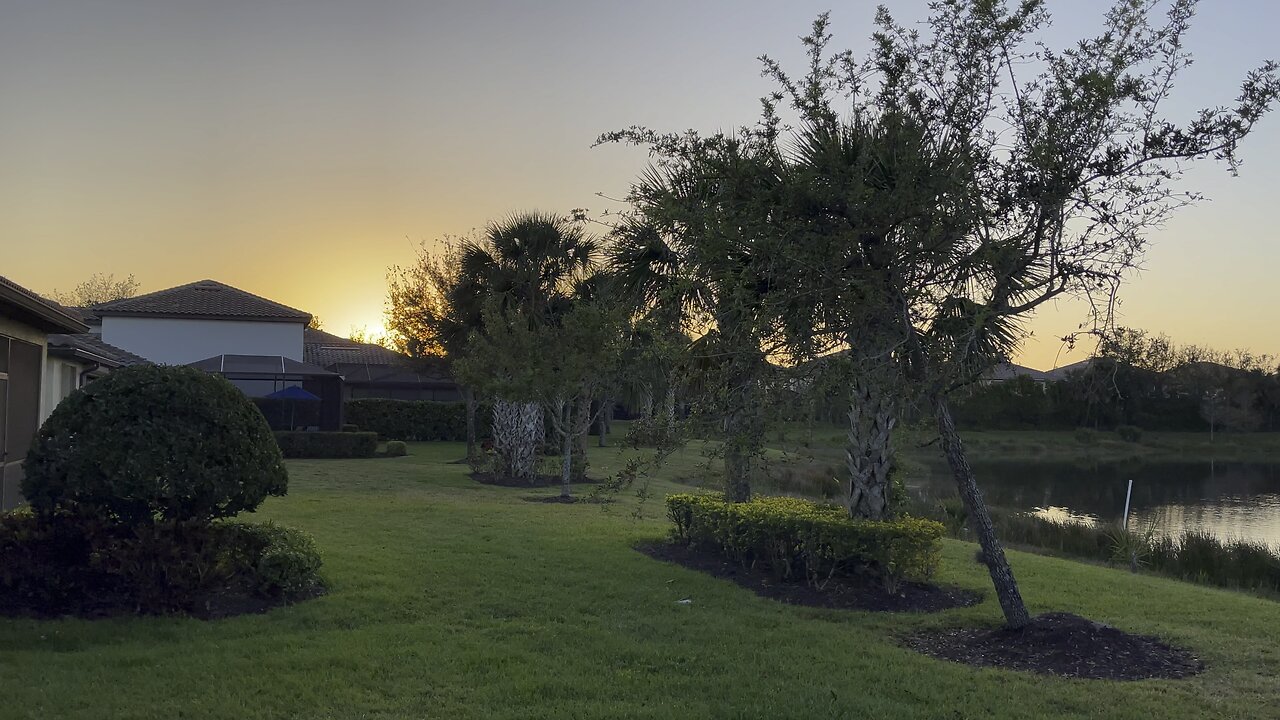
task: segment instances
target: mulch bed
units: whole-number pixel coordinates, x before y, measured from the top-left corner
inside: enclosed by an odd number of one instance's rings
[[[469,476],[476,481],[483,484],[506,487],[534,488],[559,487],[562,483],[561,475],[537,475],[532,479],[525,479],[485,472],[473,472]],[[585,484],[599,484],[598,480],[587,478],[580,480],[574,481],[574,485]]]
[[[1073,678],[1120,680],[1170,679],[1187,677],[1202,672],[1205,664],[1185,650],[1172,647],[1153,637],[1130,634],[1116,628],[1068,613],[1050,613],[1036,616],[1028,626],[1020,630],[955,628],[918,634],[906,638],[907,646],[930,656],[976,666],[1005,668]]]
[[[549,495],[543,496],[525,496],[521,498],[525,502],[549,504],[577,504],[581,503],[592,504],[604,504],[605,500],[585,495],[577,495],[566,498],[559,495]]]
[[[977,604],[982,598],[982,594],[965,589],[910,582],[902,583],[897,594],[888,594],[877,579],[854,577],[834,577],[820,590],[802,582],[780,582],[770,573],[763,570],[746,568],[710,552],[668,543],[647,543],[635,547],[638,551],[653,558],[729,580],[760,595],[789,604],[823,608],[894,612],[934,612]]]

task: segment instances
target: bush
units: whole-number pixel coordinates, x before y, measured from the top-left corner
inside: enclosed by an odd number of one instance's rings
[[[1136,443],[1141,441],[1143,433],[1142,428],[1132,425],[1120,425],[1116,427],[1116,432],[1120,439],[1127,442]]]
[[[340,430],[343,432],[359,432],[360,430],[359,426],[354,424],[346,423],[341,426]]]
[[[274,434],[280,450],[285,458],[369,458],[376,454],[378,439],[376,432],[367,432],[280,431]]]
[[[144,365],[122,368],[66,397],[46,420],[24,464],[23,494],[38,513],[48,515],[60,510],[131,524],[159,521],[205,521],[255,509],[269,495],[285,495],[288,477],[280,452],[260,411],[227,380],[192,368]]]
[[[889,592],[895,592],[902,580],[926,580],[934,574],[941,560],[943,526],[935,521],[907,517],[890,521],[851,521],[841,507],[785,497],[760,497],[745,503],[728,503],[719,495],[678,494],[667,497],[668,515],[674,525],[674,539],[685,544],[708,546],[727,558],[749,566],[761,563],[782,580],[803,580],[819,588],[828,578],[868,569],[879,575]]]
[[[385,454],[389,457],[399,457],[406,456],[408,453],[406,444],[402,441],[390,441],[386,443]]]
[[[1098,432],[1090,428],[1085,428],[1081,427],[1074,430],[1074,436],[1077,442],[1083,445],[1093,445],[1097,444],[1098,438]]]
[[[345,406],[346,417],[349,421],[377,434],[382,440],[429,441],[464,441],[466,437],[466,404],[453,402],[415,401],[369,398],[348,401]],[[478,432],[482,436],[489,434],[488,415],[483,407],[477,411]]]
[[[263,523],[228,522],[222,524],[221,528],[227,539],[225,543],[236,575],[248,583],[253,593],[260,597],[292,599],[306,594],[323,585],[318,573],[323,562],[311,536],[303,531],[269,522]]]
[[[322,586],[317,573],[322,562],[312,540],[304,533],[269,523],[260,525],[237,522],[166,521],[129,526],[61,513],[41,516],[28,511],[0,515],[0,605],[44,615],[98,613],[113,611],[156,613],[198,610],[217,594],[228,593],[270,599],[295,599]]]

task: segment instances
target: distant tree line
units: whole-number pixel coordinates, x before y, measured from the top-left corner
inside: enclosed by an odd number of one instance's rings
[[[1123,327],[1103,338],[1092,361],[1057,382],[1040,383],[1025,375],[1007,381],[973,385],[956,394],[955,417],[963,427],[975,429],[1069,429],[1080,427],[1111,430],[1124,424],[1151,430],[1176,431],[1225,431],[1242,432],[1280,430],[1280,374],[1275,357],[1243,350],[1221,351],[1194,345],[1179,345],[1166,336]]]

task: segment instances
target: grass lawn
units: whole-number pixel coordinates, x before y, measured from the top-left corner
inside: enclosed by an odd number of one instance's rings
[[[725,582],[652,560],[630,549],[634,542],[664,534],[660,496],[676,486],[659,481],[639,520],[626,507],[568,506],[524,502],[535,491],[481,486],[467,479],[459,444],[412,444],[408,458],[291,462],[290,496],[268,501],[258,513],[313,532],[325,556],[330,595],[270,613],[211,622],[170,618],[41,621],[0,619],[0,718],[707,718],[1275,718],[1280,704],[1280,604],[1259,598],[1057,559],[1017,553],[1011,557],[1033,611],[1068,610],[1139,633],[1156,634],[1195,651],[1210,667],[1202,676],[1180,681],[1068,681],[1012,672],[974,669],[924,657],[900,647],[895,637],[923,627],[999,622],[992,593],[977,607],[924,616],[818,610],[780,605]],[[974,546],[948,540],[940,581],[987,590],[985,570],[973,562]],[[592,448],[595,472],[605,474],[622,462],[616,450]]]

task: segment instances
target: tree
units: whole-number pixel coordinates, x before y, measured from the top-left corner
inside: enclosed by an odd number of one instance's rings
[[[639,127],[602,135],[598,142],[621,142],[648,146],[655,162],[633,186],[628,197],[633,209],[616,224],[609,266],[621,291],[635,297],[638,306],[657,320],[663,337],[674,337],[684,330],[700,339],[689,347],[707,350],[700,359],[716,373],[704,403],[719,413],[724,437],[725,495],[734,502],[750,499],[751,479],[762,443],[764,399],[761,390],[776,329],[769,324],[777,314],[766,309],[775,294],[775,281],[768,273],[783,240],[769,231],[769,216],[776,199],[770,192],[778,187],[774,149],[751,134],[736,137],[719,134],[705,139],[690,133],[662,135]],[[670,406],[674,414],[674,395],[669,395]]]
[[[90,307],[112,301],[130,298],[136,296],[140,286],[132,273],[122,280],[116,280],[113,274],[95,273],[86,280],[75,286],[71,291],[63,292],[55,289],[49,294],[50,298],[63,305],[73,307]]]
[[[1270,108],[1280,91],[1273,62],[1247,74],[1234,108],[1208,108],[1185,124],[1170,122],[1160,112],[1178,74],[1191,61],[1182,43],[1196,3],[1173,0],[1164,23],[1151,23],[1157,2],[1120,0],[1107,15],[1103,33],[1057,53],[1036,40],[1050,19],[1042,1],[931,3],[931,14],[921,31],[902,26],[881,8],[870,54],[861,61],[848,52],[827,56],[826,16],[820,17],[805,42],[811,54],[808,74],[795,80],[765,57],[765,71],[781,88],[764,100],[762,120],[731,137],[629,135],[653,145],[662,157],[723,158],[740,162],[684,163],[693,176],[671,184],[699,202],[745,212],[695,214],[694,228],[710,227],[734,241],[716,248],[713,233],[684,234],[703,250],[769,247],[767,255],[752,255],[736,279],[750,279],[766,303],[732,302],[734,310],[751,309],[755,341],[775,331],[788,340],[793,355],[824,351],[823,343],[843,343],[856,355],[864,389],[854,384],[850,455],[865,453],[866,464],[851,460],[850,512],[877,512],[884,489],[892,415],[883,398],[917,398],[933,410],[942,447],[977,534],[1008,625],[1021,628],[1030,620],[951,415],[948,397],[1017,349],[1027,315],[1054,298],[1072,295],[1092,300],[1094,326],[1107,327],[1117,290],[1143,249],[1147,232],[1198,196],[1175,188],[1188,162],[1211,157],[1237,169],[1239,143]],[[789,134],[778,110],[783,103],[800,116],[799,130]],[[721,149],[751,148],[749,159]]]
[[[323,322],[320,316],[313,314],[307,324],[306,329],[319,331],[323,329]]]
[[[1070,294],[1093,300],[1095,326],[1108,326],[1116,291],[1144,248],[1147,232],[1197,197],[1174,186],[1189,161],[1214,157],[1236,170],[1238,145],[1280,94],[1275,64],[1267,63],[1246,76],[1235,108],[1209,108],[1182,126],[1162,117],[1161,108],[1190,58],[1182,43],[1196,4],[1191,0],[1173,0],[1163,24],[1150,21],[1158,3],[1120,0],[1107,15],[1103,33],[1057,53],[1034,38],[1051,20],[1042,2],[1028,0],[1011,9],[1004,2],[935,2],[923,33],[905,28],[881,8],[871,54],[860,62],[845,52],[824,63],[825,17],[810,37],[811,74],[795,83],[767,60],[766,69],[783,85],[777,99],[787,98],[818,137],[848,138],[845,148],[871,148],[880,186],[855,187],[866,194],[838,198],[855,208],[854,262],[839,264],[833,286],[857,297],[851,342],[870,340],[873,357],[902,370],[934,412],[943,449],[980,541],[1008,626],[1023,627],[1029,618],[951,416],[948,395],[1011,353],[1025,334],[1021,321],[1043,303]],[[931,191],[918,194],[901,181],[928,177]],[[831,96],[849,96],[852,107],[835,115]],[[899,212],[881,212],[885,193],[892,195]],[[847,219],[851,213],[820,213]]]
[[[388,295],[385,321],[392,347],[417,362],[430,361],[443,357],[453,366],[466,356],[468,340],[481,326],[480,310],[468,304],[479,301],[479,297],[462,290],[462,238],[445,237],[434,251],[424,244],[420,247],[414,263],[407,266],[393,266],[388,271]],[[478,402],[473,388],[463,383],[462,392],[466,407],[467,458],[472,461],[478,457],[477,420]]]
[[[595,265],[601,244],[572,221],[559,215],[533,212],[520,214],[490,225],[481,238],[460,243],[457,264],[458,279],[448,299],[463,325],[484,331],[485,312],[523,317],[528,323],[545,324],[569,309],[575,289]],[[493,410],[493,434],[502,472],[527,480],[533,476],[536,450],[543,436],[542,410],[536,399],[521,391],[517,398],[515,385],[507,385],[506,395],[495,395]]]
[[[561,498],[571,498],[574,462],[578,447],[593,423],[605,408],[593,401],[616,376],[622,356],[623,315],[606,301],[578,299],[563,313],[548,322],[532,321],[518,309],[502,310],[492,301],[485,314],[483,331],[476,333],[471,342],[471,352],[458,363],[459,374],[469,383],[491,395],[517,402],[529,402],[547,408],[561,452]]]

